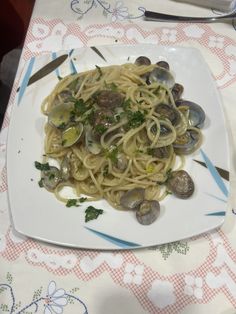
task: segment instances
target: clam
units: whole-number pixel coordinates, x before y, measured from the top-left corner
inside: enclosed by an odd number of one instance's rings
[[[197,104],[193,102],[186,100],[181,99],[177,101],[176,102],[176,106],[179,107],[185,107],[188,109],[189,113],[188,119],[189,123],[189,125],[194,127],[201,128],[203,127],[205,119],[205,113],[203,109]]]
[[[70,171],[71,169],[69,159],[67,156],[65,156],[62,161],[60,167],[61,172],[61,176],[62,180],[67,181],[70,177]]]
[[[135,64],[138,65],[150,65],[151,63],[150,59],[144,56],[140,56],[135,60]]]
[[[52,125],[58,128],[64,128],[70,122],[71,114],[71,113],[73,109],[73,104],[69,103],[67,104],[61,103],[63,104],[56,105],[50,112],[48,116],[48,122]]]
[[[87,127],[86,125],[85,136],[85,143],[86,147],[92,154],[96,155],[100,153],[101,151],[101,145],[96,141],[95,136],[92,130],[92,127],[88,125]]]
[[[174,86],[175,82],[174,78],[170,71],[169,71],[164,68],[158,66],[152,70],[149,75],[148,82],[149,80],[149,84],[156,83],[162,84],[169,88],[170,89]]]
[[[103,90],[101,91],[100,91],[96,98],[96,99],[98,106],[107,109],[111,109],[119,107],[123,104],[124,96],[120,93],[116,91],[108,90]]]
[[[157,105],[154,111],[160,115],[160,117],[168,118],[172,124],[174,126],[178,124],[181,118],[180,115],[179,111],[177,110],[172,106],[168,104],[160,103],[162,104]]]
[[[43,170],[41,173],[41,177],[43,186],[48,190],[50,191],[54,190],[61,180],[61,174],[60,170],[57,167],[51,166],[50,165],[49,170]]]
[[[65,90],[61,91],[58,95],[58,96],[61,100],[66,101],[70,99],[71,97],[72,99],[72,91],[70,90]]]
[[[153,223],[158,217],[160,213],[160,205],[158,201],[152,200],[144,200],[140,205],[137,211],[136,212],[136,217],[139,223],[143,225],[149,225]]]
[[[160,159],[165,159],[169,158],[169,157],[171,153],[171,146],[162,146],[164,147],[153,148],[151,152],[151,154],[152,156],[157,158]]]
[[[179,84],[180,83],[175,83],[173,87],[172,88],[171,92],[175,101],[179,100],[181,97],[183,93],[184,89],[183,85]]]
[[[76,124],[78,125],[74,125],[67,128],[62,132],[62,146],[65,147],[69,147],[75,144],[80,138],[83,132],[83,124],[81,123]]]
[[[182,199],[186,199],[190,197],[193,194],[194,190],[194,183],[192,179],[188,173],[184,170],[178,170],[180,171],[175,171],[171,172],[171,174],[168,180],[167,181],[167,187],[173,194]]]
[[[164,136],[169,135],[172,131],[169,127],[167,123],[166,125],[164,121],[160,121],[160,136]]]
[[[120,205],[125,209],[129,210],[133,210],[137,209],[140,204],[144,201],[145,190],[142,188],[135,188],[133,189],[128,191],[123,194],[120,199]]]
[[[162,61],[158,61],[156,64],[160,67],[166,69],[166,70],[170,70],[170,66],[169,66],[168,62],[167,62],[163,60]]]
[[[201,136],[199,132],[197,130],[193,129],[189,129],[182,135],[178,136],[173,144],[173,146],[175,153],[181,155],[185,155],[193,153],[194,151],[198,149],[201,143]]]

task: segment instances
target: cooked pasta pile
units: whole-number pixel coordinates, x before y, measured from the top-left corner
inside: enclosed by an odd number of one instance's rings
[[[97,65],[94,70],[67,76],[58,83],[52,92],[44,101],[42,105],[42,112],[49,117],[45,129],[45,160],[52,159],[57,160],[62,175],[55,187],[51,189],[59,200],[66,202],[66,198],[62,197],[62,189],[66,186],[72,187],[78,196],[86,194],[89,200],[105,199],[114,207],[120,209],[120,197],[127,191],[137,187],[145,188],[145,196],[147,200],[162,200],[168,193],[165,183],[171,170],[176,168],[176,156],[174,143],[181,141],[187,130],[193,129],[201,136],[200,129],[189,126],[188,119],[188,111],[184,106],[176,107],[172,92],[166,85],[159,82],[147,83],[145,78],[157,65],[148,65],[125,64],[99,68]],[[184,158],[181,158],[181,168],[184,163]]]

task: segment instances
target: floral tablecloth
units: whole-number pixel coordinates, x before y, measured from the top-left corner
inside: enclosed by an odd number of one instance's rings
[[[152,248],[139,250],[105,252],[63,248],[32,240],[16,233],[12,227],[9,210],[7,190],[6,149],[7,135],[12,105],[24,63],[33,56],[58,50],[101,44],[120,44],[153,43],[159,45],[172,45],[196,47],[200,50],[209,66],[222,96],[229,133],[230,146],[232,150],[232,161],[235,157],[236,137],[236,32],[235,21],[211,24],[188,24],[144,21],[143,14],[145,9],[188,15],[217,15],[221,13],[214,10],[197,7],[169,0],[126,1],[98,0],[38,0],[35,5],[10,101],[6,114],[0,136],[0,313],[65,313],[122,314],[139,313],[219,313],[232,314],[236,312],[236,228],[235,223],[236,209],[236,187],[235,164],[231,163],[230,176],[231,195],[225,222],[221,229],[189,239]]]

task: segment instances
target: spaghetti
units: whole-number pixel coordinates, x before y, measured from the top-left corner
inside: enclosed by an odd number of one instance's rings
[[[121,209],[120,200],[124,193],[135,188],[145,188],[145,199],[150,200],[162,200],[168,193],[165,183],[171,170],[176,168],[176,162],[175,143],[180,143],[190,129],[197,133],[200,139],[194,149],[198,148],[201,143],[201,133],[199,129],[189,125],[188,118],[188,110],[183,106],[177,107],[171,89],[159,81],[147,82],[148,74],[159,66],[155,65],[124,64],[105,67],[96,67],[95,69],[66,77],[59,82],[51,93],[44,101],[42,105],[42,112],[49,117],[45,129],[45,160],[55,159],[59,165],[60,175],[59,183],[48,189],[54,192],[57,198],[62,201],[68,201],[62,195],[61,191],[66,186],[72,187],[78,196],[85,194],[92,200],[106,199],[114,208]],[[184,164],[184,158],[181,157],[181,168]]]

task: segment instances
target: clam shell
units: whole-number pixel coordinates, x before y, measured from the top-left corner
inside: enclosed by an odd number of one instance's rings
[[[48,122],[52,125],[58,128],[64,128],[70,121],[71,116],[71,112],[73,109],[73,105],[70,103],[65,104],[65,102],[54,107],[50,112],[48,116]]]
[[[71,126],[66,129],[62,132],[62,146],[65,147],[69,147],[75,144],[80,138],[83,132],[83,125],[84,124],[80,123],[79,124]]]
[[[143,225],[149,225],[153,223],[158,217],[160,213],[160,205],[158,201],[152,200],[144,200],[140,205],[138,210],[136,212],[136,217],[139,223]]]
[[[130,210],[134,210],[142,203],[144,199],[145,191],[143,188],[135,188],[133,189],[128,191],[123,194],[120,199],[120,205],[124,208]]]
[[[177,107],[184,106],[182,107],[187,107],[189,111],[188,121],[190,126],[200,128],[202,128],[204,124],[205,120],[205,113],[201,106],[193,102],[181,99],[181,100],[176,101],[176,105]]]
[[[194,190],[194,183],[192,179],[188,173],[184,170],[180,170],[178,171],[174,171],[172,172],[170,177],[167,182],[167,187],[173,194],[182,199],[186,199],[190,197],[193,194]]]
[[[162,84],[166,86],[170,89],[174,86],[175,82],[174,78],[170,71],[166,70],[165,68],[159,67],[157,65],[157,67],[153,69],[150,73],[148,80],[149,80],[149,83],[157,83],[155,82]]]

